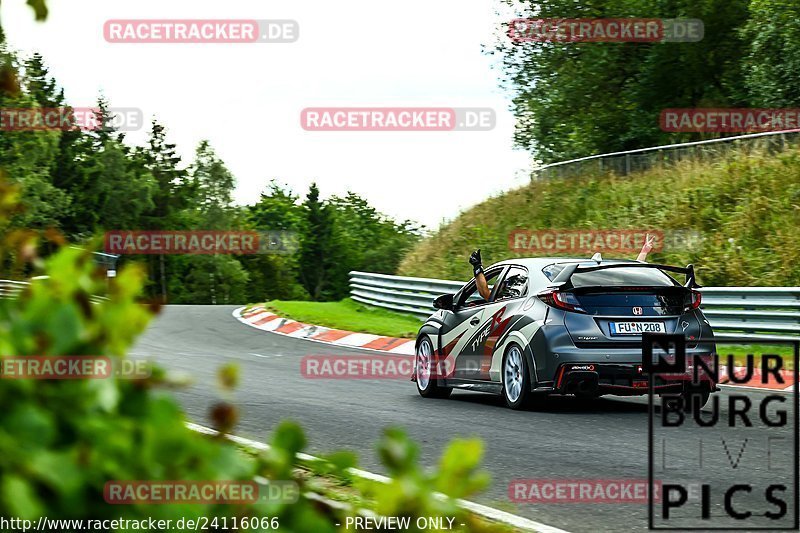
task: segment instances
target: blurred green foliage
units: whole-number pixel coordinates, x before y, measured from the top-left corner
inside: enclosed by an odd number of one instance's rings
[[[66,380],[0,379],[0,516],[35,520],[42,516],[66,519],[245,517],[278,517],[281,531],[336,531],[349,512],[305,497],[308,475],[302,475],[297,455],[306,447],[306,437],[294,422],[281,423],[273,432],[270,449],[255,455],[247,454],[225,439],[201,435],[186,428],[186,416],[164,388],[171,379],[157,367],[144,379],[74,379]],[[32,254],[28,258],[47,277],[33,281],[16,299],[0,299],[0,358],[39,355],[101,355],[121,359],[157,309],[137,302],[146,276],[136,264],[123,269],[109,285],[86,250],[64,247],[42,262]],[[358,503],[386,516],[452,517],[476,532],[496,529],[459,509],[452,498],[468,497],[485,487],[489,479],[477,469],[483,451],[478,441],[455,441],[443,456],[438,472],[424,473],[418,465],[417,448],[400,430],[391,429],[380,444],[380,458],[394,479],[388,484],[358,481]],[[295,481],[303,494],[296,503],[265,500],[251,505],[193,504],[145,505],[108,505],[103,498],[105,482],[116,480],[237,480],[250,481],[258,475],[268,480]],[[352,477],[346,470],[356,464],[355,454],[339,451],[312,465],[314,475]],[[238,418],[237,407],[222,399],[208,412],[213,425],[223,433],[233,431]],[[225,399],[239,382],[239,368],[226,364],[219,370],[219,387]],[[15,189],[0,181],[0,223],[15,211]],[[0,256],[7,255],[12,244],[2,241]],[[105,294],[108,299],[91,304],[91,296]],[[445,497],[433,496],[439,490]]]
[[[184,413],[164,388],[172,380],[157,366],[146,379],[0,379],[0,516],[35,520],[42,516],[64,519],[246,517],[277,517],[282,531],[321,532],[340,530],[347,512],[306,494],[308,476],[301,472],[297,455],[306,447],[306,439],[299,425],[286,421],[273,430],[270,447],[260,454],[247,454],[222,436],[237,424],[237,407],[221,399],[208,413],[220,434],[212,437],[188,430]],[[13,271],[40,275],[14,299],[0,299],[0,358],[40,355],[109,356],[118,362],[158,308],[139,303],[149,277],[165,272],[165,262],[126,265],[112,281],[94,264],[90,250],[64,246],[66,240],[56,228],[89,222],[89,234],[103,227],[103,210],[121,215],[136,213],[155,222],[186,223],[187,219],[223,228],[244,216],[229,205],[233,178],[206,142],[199,146],[195,165],[186,173],[178,167],[173,145],[166,142],[162,126],[154,122],[148,148],[130,149],[122,144],[122,135],[107,128],[91,134],[16,132],[0,137],[0,163],[10,176],[0,169],[0,265]],[[398,430],[390,431],[381,445],[383,461],[402,484],[378,488],[366,486],[359,501],[387,512],[409,516],[439,516],[446,512],[475,531],[500,530],[468,516],[449,499],[432,497],[430,479],[444,493],[457,497],[469,495],[484,487],[486,478],[476,471],[481,449],[478,443],[457,442],[442,458],[442,472],[431,476],[422,475],[416,460],[416,447]],[[105,483],[114,480],[163,480],[246,481],[261,479],[296,481],[301,495],[297,502],[263,500],[251,505],[192,504],[148,505],[108,505],[103,498]],[[29,61],[21,87],[15,57],[0,48],[0,104],[63,105],[63,94],[57,92],[38,55]],[[289,194],[274,189],[253,211],[260,223],[283,224],[276,230],[302,226],[303,216]],[[352,477],[348,469],[356,464],[355,453],[335,452],[312,466],[316,475]],[[240,380],[237,366],[224,365],[217,376],[222,395],[227,399]],[[48,15],[45,0],[28,0],[40,21]],[[99,155],[84,168],[79,153]],[[180,292],[185,287],[167,287],[166,280],[160,289]],[[275,219],[267,214],[274,205],[280,205]],[[371,211],[374,221],[392,224]],[[118,213],[125,200],[130,201],[124,213]],[[92,296],[108,296],[94,304]],[[39,250],[52,251],[42,260]]]

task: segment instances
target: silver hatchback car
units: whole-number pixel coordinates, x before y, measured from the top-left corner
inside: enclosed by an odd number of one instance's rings
[[[642,366],[642,334],[647,333],[676,333],[685,335],[687,356],[711,357],[716,350],[711,327],[700,309],[701,295],[696,284],[693,266],[680,267],[619,260],[604,261],[597,255],[592,260],[573,258],[534,258],[503,261],[484,270],[491,290],[488,300],[483,300],[477,293],[475,280],[468,281],[457,293],[439,296],[434,303],[436,310],[418,331],[413,379],[422,397],[448,397],[454,388],[502,394],[509,408],[519,409],[537,395],[568,394],[590,397],[604,395],[644,395],[649,390],[649,379]],[[693,385],[684,380],[655,375],[653,386],[656,393],[683,395],[685,400],[705,404],[717,385],[709,378]],[[682,285],[668,273],[684,274],[687,280]]]

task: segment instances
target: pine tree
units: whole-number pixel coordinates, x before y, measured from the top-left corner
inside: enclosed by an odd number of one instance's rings
[[[184,169],[180,168],[181,158],[177,153],[175,145],[166,141],[166,129],[154,119],[146,146],[138,151],[142,164],[154,178],[155,188],[153,196],[153,208],[143,218],[145,228],[155,230],[179,230],[184,224],[184,211],[191,205],[195,189]],[[164,255],[157,255],[158,266],[154,269],[151,263],[151,275],[157,273],[157,279],[152,280],[160,287],[161,299],[165,304],[168,300],[168,282]]]
[[[316,183],[312,183],[303,206],[305,210],[305,218],[300,243],[300,255],[299,268],[301,283],[314,300],[324,299],[329,283],[328,271],[332,254],[331,239],[333,231],[333,221],[330,207],[319,200],[319,190]]]
[[[234,210],[232,209],[233,193],[235,186],[235,178],[215,153],[208,140],[202,140],[196,150],[195,160],[189,171],[195,188],[197,201],[194,207],[198,210],[199,226],[205,229],[229,229],[233,223]]]
[[[43,57],[38,53],[34,53],[29,59],[24,62],[24,69],[25,87],[29,95],[41,106],[47,108],[52,108],[64,106],[65,101],[63,89],[59,89],[54,78],[49,76],[49,71],[45,65]]]

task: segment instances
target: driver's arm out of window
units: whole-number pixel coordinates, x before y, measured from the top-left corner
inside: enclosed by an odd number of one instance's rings
[[[479,293],[482,298],[488,302],[491,292],[488,285],[487,281],[483,272],[479,272],[475,277],[476,281],[476,285]]]

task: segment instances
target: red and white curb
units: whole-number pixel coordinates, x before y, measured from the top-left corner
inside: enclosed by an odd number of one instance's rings
[[[262,306],[256,306],[245,311],[245,307],[238,308],[233,311],[233,316],[241,322],[258,329],[293,337],[342,346],[381,351],[394,354],[409,355],[415,355],[415,344],[413,340],[346,331],[307,324],[278,316],[268,311]]]

